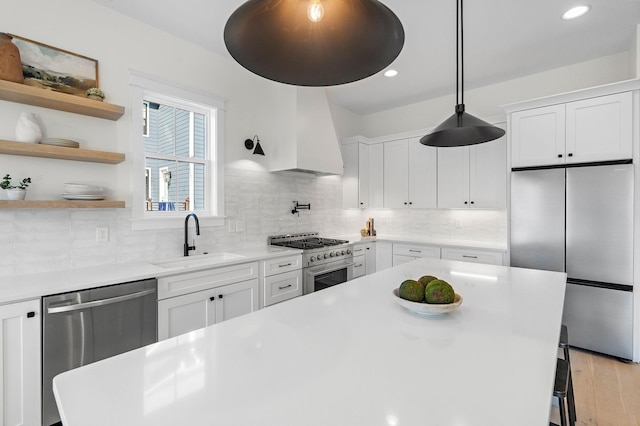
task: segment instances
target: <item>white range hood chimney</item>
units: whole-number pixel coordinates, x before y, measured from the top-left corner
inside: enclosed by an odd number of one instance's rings
[[[294,140],[282,141],[277,158],[271,168],[272,171],[291,171],[312,173],[318,175],[343,175],[343,161],[328,102],[323,88],[298,87],[296,95],[295,124],[296,130]]]

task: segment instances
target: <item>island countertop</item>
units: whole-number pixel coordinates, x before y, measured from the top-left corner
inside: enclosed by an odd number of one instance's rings
[[[337,426],[498,425],[542,426],[548,423],[567,275],[561,273],[431,259],[420,259],[240,317],[60,374],[54,380],[54,389],[64,426],[105,425],[271,425]],[[464,299],[458,310],[442,316],[422,316],[409,312],[397,304],[391,291],[406,279],[428,274],[447,280]]]

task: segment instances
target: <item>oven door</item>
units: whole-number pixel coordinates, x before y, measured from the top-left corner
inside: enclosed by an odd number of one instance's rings
[[[308,294],[351,280],[353,277],[353,268],[354,262],[343,260],[313,267],[306,268],[304,272],[303,283],[304,294]]]

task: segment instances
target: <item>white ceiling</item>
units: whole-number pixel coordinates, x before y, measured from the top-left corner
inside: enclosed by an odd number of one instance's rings
[[[572,21],[563,21],[560,16],[571,6],[579,4],[581,0],[467,0],[464,5],[465,59],[465,90],[481,86],[629,50],[632,46],[640,19],[640,0],[584,0],[593,7],[587,15]],[[365,114],[449,94],[455,93],[455,0],[383,0],[384,4],[394,11],[404,26],[406,39],[404,48],[392,65],[401,74],[390,80],[380,73],[358,82],[328,88],[328,95],[331,101],[356,113]],[[101,4],[230,58],[223,41],[223,30],[228,17],[244,0],[93,0]]]

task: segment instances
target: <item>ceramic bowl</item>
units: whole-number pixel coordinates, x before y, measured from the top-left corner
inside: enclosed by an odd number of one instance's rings
[[[399,289],[393,289],[393,296],[397,303],[406,309],[421,315],[439,315],[448,313],[456,310],[462,303],[463,299],[461,295],[455,293],[455,298],[453,303],[447,304],[433,304],[414,302],[399,297]]]

